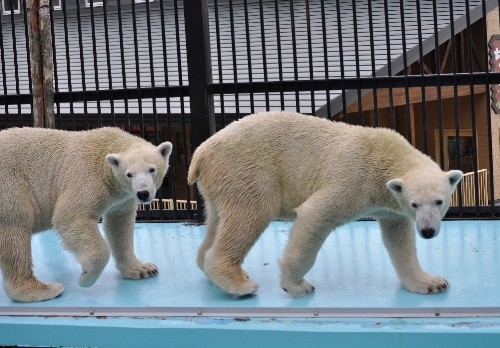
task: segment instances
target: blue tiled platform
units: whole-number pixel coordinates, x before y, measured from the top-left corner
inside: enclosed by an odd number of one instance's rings
[[[278,260],[286,243],[290,222],[273,222],[248,255],[244,267],[260,286],[257,295],[236,300],[209,282],[195,264],[197,248],[203,237],[205,226],[189,225],[178,223],[142,223],[136,225],[136,251],[139,257],[155,263],[160,269],[159,277],[138,281],[121,279],[111,261],[94,286],[85,289],[78,286],[79,266],[72,256],[62,248],[55,233],[49,232],[35,236],[32,243],[36,275],[43,281],[64,283],[65,291],[58,299],[30,304],[14,303],[0,290],[0,345],[85,346],[118,347],[243,347],[270,346],[304,347],[312,344],[316,347],[357,347],[434,347],[500,346],[500,221],[444,221],[440,235],[432,240],[418,239],[418,253],[423,269],[446,277],[452,286],[447,293],[433,295],[414,294],[402,289],[382,243],[377,222],[356,222],[346,225],[330,235],[322,249],[313,268],[306,277],[316,288],[316,293],[304,298],[294,300],[279,288]]]

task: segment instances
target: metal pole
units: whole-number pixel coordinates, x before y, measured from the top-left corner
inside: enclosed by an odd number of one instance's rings
[[[186,34],[186,44],[189,86],[190,90],[191,132],[191,145],[193,150],[197,148],[200,144],[216,131],[215,119],[213,101],[213,96],[209,90],[209,85],[212,81],[212,74],[210,44],[209,22],[208,13],[208,5],[206,0],[184,0],[184,11]],[[203,201],[198,193],[197,201],[198,205],[197,215],[195,217],[198,221],[202,221],[203,217]]]

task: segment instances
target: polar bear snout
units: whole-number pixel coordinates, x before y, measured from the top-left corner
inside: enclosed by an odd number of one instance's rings
[[[425,228],[420,231],[420,235],[425,239],[430,239],[436,236],[436,230],[433,228]]]
[[[145,190],[137,192],[136,197],[137,195],[138,200],[142,202],[143,203],[148,203],[151,201],[150,196],[151,196],[149,191]]]

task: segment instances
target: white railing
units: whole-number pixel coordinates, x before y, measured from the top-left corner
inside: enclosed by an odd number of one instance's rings
[[[160,210],[160,203],[162,206],[162,210],[174,210],[174,199],[162,199],[161,201],[158,199],[154,199],[150,204],[149,210]],[[175,200],[177,210],[188,210],[188,200]],[[191,210],[197,210],[197,201],[190,201]],[[140,203],[137,210],[146,210],[146,205]]]
[[[475,177],[474,172],[469,172],[465,173],[460,183],[462,196],[462,206],[476,206]],[[479,205],[485,206],[489,204],[488,179],[488,173],[487,169],[482,169],[477,171],[478,186],[479,200]],[[452,195],[451,206],[458,206],[459,204],[458,187]]]

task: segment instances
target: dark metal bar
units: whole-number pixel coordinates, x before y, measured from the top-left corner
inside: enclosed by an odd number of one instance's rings
[[[75,130],[74,104],[72,96],[73,96],[71,65],[71,61],[69,51],[69,43],[68,26],[68,22],[66,0],[61,0],[62,2],[63,19],[64,25],[65,52],[66,58],[66,70],[68,81],[68,90],[70,109],[70,117],[72,124],[72,129]],[[56,104],[58,102],[58,98],[61,93],[60,92],[54,96]]]
[[[0,14],[0,56],[1,72],[2,76],[3,94],[6,95],[8,94],[7,83],[7,77],[5,67],[5,57],[4,42],[3,37],[4,39],[3,28],[2,17]],[[9,104],[5,104],[5,113],[7,125],[7,127],[11,127],[10,115],[8,105]]]
[[[249,26],[248,5],[248,0],[244,0],[244,10],[245,30],[246,46],[247,62],[247,66],[249,77],[249,82],[252,83],[253,81],[252,58],[251,49],[250,30]],[[255,113],[254,98],[254,93],[250,91],[250,102],[251,114]]]
[[[416,0],[417,21],[418,25],[417,28],[418,36],[418,40],[419,62],[420,74],[423,78],[424,74],[424,63],[423,47],[422,28],[421,11],[420,2]],[[423,131],[423,151],[428,154],[428,145],[427,122],[427,108],[426,101],[425,86],[422,79],[421,90],[422,119]]]
[[[93,54],[94,72],[94,81],[96,90],[99,91],[99,76],[98,78],[99,69],[97,59],[97,46],[96,41],[95,24],[94,7],[92,1],[90,8],[91,31],[92,49]],[[101,106],[100,97],[97,100],[97,110],[99,118],[98,119],[98,123],[99,127],[102,127]],[[103,6],[106,6],[105,0],[103,0]]]
[[[375,46],[374,42],[373,23],[373,14],[372,0],[368,0],[368,11],[370,34],[370,49],[371,59],[372,77],[376,76],[375,59]],[[375,127],[378,127],[379,123],[378,101],[377,90],[375,86],[375,80],[372,88],[374,107],[374,111]],[[404,37],[404,32],[403,35]]]
[[[216,42],[217,52],[216,50],[217,59],[218,73],[219,77],[218,79],[221,84],[224,82],[222,65],[223,65],[222,61],[221,42],[220,38],[221,36],[220,26],[219,13],[219,7],[218,0],[214,0],[215,23],[216,33]],[[224,93],[220,90],[220,106],[223,124],[226,125],[225,112],[225,97]]]
[[[360,70],[359,49],[359,45],[357,19],[357,15],[356,0],[351,0],[351,4],[353,12],[353,16],[352,20],[354,40],[355,58],[356,74],[356,78],[360,78]],[[359,120],[360,124],[364,124],[364,120],[362,108],[362,98],[361,89],[357,89],[357,94],[358,112]]]
[[[111,58],[109,40],[108,17],[107,10],[108,4],[108,0],[104,0],[103,7],[104,32],[105,38],[106,63],[107,69],[108,87],[111,92],[109,102],[110,100],[111,120],[111,124],[116,127],[115,106],[113,94],[113,81],[111,69]]]
[[[281,46],[281,32],[280,21],[279,4],[278,0],[275,0],[274,3],[275,16],[276,38],[277,55],[278,61],[278,77],[279,81],[283,81],[283,66]],[[282,88],[279,92],[280,92],[280,104],[281,110],[285,110],[285,103],[284,92]],[[266,110],[269,110],[269,106],[268,104]],[[261,0],[261,5],[263,1]],[[267,81],[267,77],[265,80]],[[265,38],[264,41],[265,43]]]
[[[265,31],[264,15],[263,6],[263,0],[259,0],[260,22],[261,45],[262,53],[263,70],[264,80],[267,84],[268,79],[267,58],[266,46]],[[270,105],[269,92],[266,87],[266,90],[264,91],[265,95],[266,110],[269,111],[270,109]],[[278,46],[278,57],[280,57],[280,52]],[[279,17],[277,17],[275,22],[279,22]],[[276,36],[279,38],[279,31]],[[275,6],[277,5],[275,1]]]
[[[438,117],[439,129],[439,140],[440,162],[440,167],[444,169],[444,160],[443,127],[443,122],[441,92],[442,92],[440,83],[438,83],[437,88]],[[440,54],[439,46],[438,37],[438,27],[437,22],[438,18],[437,3],[433,1],[434,32],[435,42],[434,49],[435,72],[438,77],[441,73]]]
[[[229,0],[228,4],[229,8],[230,31],[231,43],[231,53],[233,73],[233,80],[237,87],[238,79],[238,65],[237,61],[236,52],[237,48],[236,47],[235,35],[234,20],[235,22],[234,13],[234,7],[233,0]],[[240,113],[239,98],[239,93],[236,88],[235,95],[235,101],[236,113],[238,114]]]
[[[296,34],[295,17],[294,4],[294,0],[289,0],[290,16],[290,27],[292,38],[292,50],[293,64],[294,78],[297,82],[298,78],[297,45]],[[298,88],[296,88],[295,93],[296,111],[301,113],[300,100],[300,94]]]
[[[141,82],[141,77],[139,59],[139,52],[137,32],[137,20],[136,9],[134,0],[131,1],[132,7],[132,21],[134,53],[135,61],[136,81],[136,85],[140,92]],[[139,111],[139,121],[140,131],[141,137],[144,137],[144,125],[142,113],[143,109],[143,102],[142,93],[140,93],[137,99]]]
[[[388,73],[388,77],[392,76],[392,68],[391,47],[389,19],[389,10],[388,1],[384,0],[384,11],[385,13],[384,17],[385,27],[386,36],[385,34],[386,44],[387,65]],[[388,90],[389,102],[389,110],[391,122],[391,128],[396,128],[396,122],[394,109],[393,94],[393,89],[391,83]]]
[[[76,5],[77,21],[78,35],[79,43],[80,63],[80,67],[82,79],[82,90],[85,91],[87,90],[86,86],[85,67],[85,62],[83,50],[83,38],[81,21],[81,17],[80,4],[78,0],[75,0]],[[89,129],[90,126],[88,120],[88,103],[85,97],[83,101],[84,105],[84,109],[85,129]],[[89,0],[90,6],[93,6],[93,0]]]
[[[326,24],[325,3],[324,5],[325,0],[321,0],[322,33],[322,39],[324,59],[325,75],[325,79],[329,79],[329,71],[328,52],[327,35]],[[327,112],[327,117],[331,119],[332,115],[331,114],[331,108],[330,99],[331,97],[329,88],[326,90]]]
[[[340,0],[336,0],[336,4],[337,26],[338,39],[339,49],[339,60],[341,75],[341,82],[345,81],[344,58],[343,49],[342,28],[342,24],[340,8]],[[346,86],[342,83],[341,89],[342,91],[342,102],[343,108],[342,108],[344,116],[344,121],[348,122],[347,114],[346,91]],[[329,84],[328,88],[324,88],[326,89],[336,88],[330,84]]]
[[[127,90],[127,79],[125,63],[124,43],[123,38],[123,28],[122,11],[122,7],[121,0],[117,0],[117,9],[119,36],[120,52],[121,64],[122,80],[123,88]],[[125,108],[125,114],[127,115],[126,130],[131,132],[131,121],[129,116],[129,101],[126,97],[124,106]]]
[[[408,77],[408,68],[409,70],[407,55],[406,30],[406,26],[404,6],[404,1],[400,1],[400,15],[402,38],[403,54],[402,52],[403,60],[403,67],[404,65],[403,73],[405,81],[404,87],[405,91],[405,100],[406,104],[405,106],[406,116],[407,138],[410,143],[415,139],[412,139],[412,134],[411,115],[409,94]]]
[[[213,94],[209,92],[209,84],[212,79],[210,45],[208,19],[208,6],[205,0],[186,0],[184,3],[184,16],[186,32],[186,47],[190,93],[190,102],[192,133],[192,148],[195,149],[206,139],[216,131],[213,104]],[[198,206],[197,219],[202,220],[203,202],[199,194],[197,200]]]

